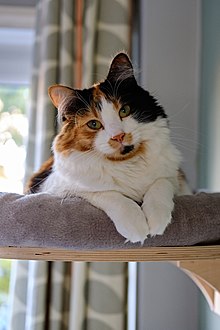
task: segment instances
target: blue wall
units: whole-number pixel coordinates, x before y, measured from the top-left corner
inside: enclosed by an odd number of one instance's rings
[[[211,311],[205,298],[201,293],[200,301],[199,321],[199,330],[220,330],[220,316]]]
[[[199,178],[198,187],[203,188],[220,191],[220,186],[219,169],[220,165],[219,161],[220,155],[220,140],[219,132],[220,122],[220,0],[201,0],[201,78],[200,101],[200,136],[199,167]],[[218,172],[218,179],[216,176],[216,172]]]
[[[215,169],[213,170],[216,165],[216,154],[220,152],[220,140],[216,139],[216,132],[220,130],[220,90],[219,86],[220,76],[220,0],[201,0],[201,25],[202,29],[201,34],[202,39],[201,42],[201,53],[202,57],[201,62],[201,75],[200,120],[200,144],[201,146],[199,154],[199,188],[218,189],[220,192],[220,186],[214,187],[213,181],[215,180],[219,182],[219,178],[217,178]],[[210,311],[209,307],[201,293],[200,306],[200,311],[199,330],[220,330],[220,316]]]

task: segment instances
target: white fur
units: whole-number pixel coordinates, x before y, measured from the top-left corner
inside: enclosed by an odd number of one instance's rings
[[[113,105],[111,102],[106,102],[108,101],[104,98],[101,99],[102,107],[101,115],[105,129],[106,134],[108,134],[110,138],[111,138],[123,132],[122,122],[116,111],[114,110]]]
[[[61,196],[75,194],[83,197],[96,206],[105,211],[112,220],[120,234],[132,242],[143,242],[149,234],[153,235],[162,234],[171,220],[171,213],[174,207],[173,196],[179,193],[177,174],[180,162],[180,155],[176,148],[171,144],[166,119],[159,118],[154,122],[144,124],[138,123],[130,116],[122,121],[115,117],[116,113],[110,104],[103,101],[102,118],[107,129],[101,130],[97,133],[94,150],[86,152],[73,151],[69,156],[54,152],[55,159],[53,172],[43,184],[42,190]],[[137,149],[142,142],[146,148],[146,152],[123,161],[113,161],[106,159],[102,153],[110,154],[116,151],[108,144],[109,138],[120,131],[132,134],[132,143]],[[141,207],[133,201],[143,203]],[[112,130],[114,123],[116,130]]]

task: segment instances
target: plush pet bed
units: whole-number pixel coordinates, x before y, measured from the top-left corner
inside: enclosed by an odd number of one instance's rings
[[[29,195],[21,195],[10,193],[0,193],[0,246],[4,247],[8,246],[27,247],[52,247],[68,249],[86,250],[109,249],[123,249],[135,247],[141,247],[140,243],[125,243],[125,240],[116,230],[113,223],[104,212],[96,208],[85,201],[76,197],[63,199],[44,193]],[[144,247],[153,246],[180,246],[203,245],[220,244],[220,193],[212,194],[201,193],[193,196],[183,196],[175,198],[175,206],[172,223],[167,228],[165,232],[162,236],[156,236],[145,240]]]

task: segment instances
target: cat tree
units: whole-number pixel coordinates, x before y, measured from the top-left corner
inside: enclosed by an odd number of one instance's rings
[[[47,194],[21,195],[5,193],[0,193],[0,258],[56,261],[118,261],[123,262],[134,261],[138,262],[145,261],[171,261],[189,275],[202,291],[206,298],[212,310],[220,315],[220,194],[201,194],[190,196],[180,196],[175,199],[175,208],[173,214],[173,220],[163,235],[147,239],[142,247],[140,244],[125,243],[125,239],[118,234],[112,222],[103,211],[99,210],[80,198],[68,198],[63,200],[58,197],[51,196]]]

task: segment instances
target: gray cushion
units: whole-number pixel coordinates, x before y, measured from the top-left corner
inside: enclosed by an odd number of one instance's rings
[[[30,195],[21,195],[10,193],[0,193],[0,246],[37,247],[51,247],[82,250],[93,249],[111,249],[140,247],[139,243],[134,244],[130,243],[125,244],[125,240],[116,230],[113,223],[104,212],[96,208],[85,201],[77,197],[63,199],[45,193],[41,193]],[[220,244],[220,193],[212,194],[200,193],[200,194],[189,196],[180,196],[175,199],[175,208],[173,214],[173,220],[162,236],[156,236],[145,240],[144,246],[183,246],[198,245]]]

